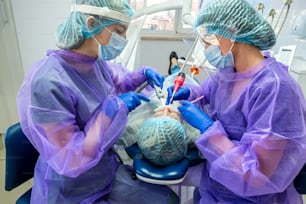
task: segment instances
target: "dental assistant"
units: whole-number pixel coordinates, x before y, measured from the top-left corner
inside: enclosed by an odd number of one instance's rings
[[[19,90],[17,100],[21,126],[25,134],[40,154],[35,169],[31,200],[31,204],[63,204],[121,203],[126,204],[133,203],[178,203],[178,198],[168,187],[154,185],[131,179],[132,170],[119,162],[116,153],[112,151],[112,147],[124,130],[128,117],[128,113],[140,105],[141,100],[149,100],[146,96],[132,92],[148,79],[149,85],[153,82],[161,88],[163,84],[163,78],[152,68],[144,66],[131,73],[125,68],[109,62],[119,55],[126,45],[126,31],[133,13],[129,4],[122,0],[73,0],[71,12],[63,24],[59,25],[56,35],[56,43],[60,50],[51,50],[47,52],[47,56],[33,65],[30,69]]]
[[[276,41],[274,31],[262,16],[245,0],[215,0],[202,7],[195,24],[196,29],[205,46],[204,54],[209,63],[217,68],[216,73],[210,76],[201,84],[201,88],[182,86],[174,96],[174,100],[188,99],[178,108],[183,118],[194,127],[200,130],[201,134],[195,142],[205,159],[200,185],[195,195],[195,203],[208,204],[219,203],[234,204],[247,203],[270,204],[303,204],[302,197],[296,190],[293,184],[294,179],[305,163],[306,159],[306,102],[300,87],[297,83],[288,73],[288,67],[263,52],[273,47]],[[196,104],[188,102],[202,95],[206,97]],[[173,87],[169,87],[168,92],[172,96]]]

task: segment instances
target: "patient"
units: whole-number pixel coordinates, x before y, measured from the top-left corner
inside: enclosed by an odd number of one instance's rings
[[[158,99],[153,91],[150,96],[150,103],[142,103],[137,109],[130,113],[128,123],[124,132],[121,138],[126,147],[130,146],[137,143],[145,158],[157,166],[165,166],[173,164],[182,159],[186,155],[188,148],[195,147],[194,142],[199,133],[199,131],[183,121],[180,116],[179,112],[177,111],[178,101],[168,106],[164,106],[161,100]],[[164,85],[164,89],[173,84],[174,77],[169,75],[165,80]],[[198,84],[191,78],[187,77],[184,83],[191,83],[194,85]]]
[[[180,119],[179,113],[173,110],[169,107],[163,107],[154,113],[152,117],[147,119],[142,123],[141,127],[137,136],[137,143],[143,154],[147,160],[156,165],[160,166],[169,165],[174,163],[182,159],[186,155],[188,148],[188,144],[186,132],[186,128]]]

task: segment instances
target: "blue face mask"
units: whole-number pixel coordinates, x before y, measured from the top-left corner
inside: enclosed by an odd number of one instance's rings
[[[114,59],[121,54],[122,50],[124,49],[127,44],[127,40],[126,40],[116,33],[109,31],[106,27],[105,29],[106,29],[110,32],[111,32],[111,37],[109,43],[106,45],[102,45],[95,39],[98,44],[98,58],[101,59],[106,60],[110,60]]]
[[[230,67],[234,67],[234,61],[233,56],[231,51],[232,47],[230,50],[224,57],[223,55],[222,57],[220,48],[216,45],[211,45],[206,49],[205,49],[204,53],[207,60],[210,64],[217,68],[222,69]]]

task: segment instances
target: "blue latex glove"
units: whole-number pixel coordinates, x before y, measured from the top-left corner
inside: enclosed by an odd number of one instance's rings
[[[182,86],[178,90],[175,94],[173,98],[173,100],[187,100],[189,98],[190,94],[190,89]],[[171,97],[172,97],[174,86],[169,86],[167,90],[168,94],[166,102],[166,104],[167,106],[170,102]]]
[[[189,124],[195,128],[200,130],[201,133],[204,133],[214,122],[209,116],[194,104],[189,102],[190,101],[183,101],[182,106],[179,106],[178,109],[181,114],[181,115]]]
[[[149,102],[151,100],[144,95],[138,93],[132,92],[128,92],[126,93],[122,94],[118,96],[126,105],[128,108],[129,112],[133,110],[139,105],[141,104],[141,100]]]
[[[152,69],[150,68],[146,68],[145,71],[145,76],[149,85],[153,88],[154,88],[154,84],[162,89],[163,87],[164,77],[162,76],[158,73]]]

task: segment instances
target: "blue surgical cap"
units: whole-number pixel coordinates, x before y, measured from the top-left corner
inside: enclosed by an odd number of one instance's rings
[[[146,159],[154,164],[159,166],[168,165],[172,164],[183,158],[187,154],[188,143],[185,126],[179,121],[170,117],[165,116],[163,117],[158,117],[146,119],[141,126],[140,130],[137,137],[137,143]]]
[[[247,1],[243,0],[211,0],[208,4],[203,6],[195,22],[195,29],[199,26],[203,26],[206,30],[208,34],[214,34],[230,39],[234,41],[253,45],[257,47],[261,50],[267,50],[275,45],[276,41],[275,33],[270,25]]]
[[[64,49],[71,49],[78,48],[82,43],[85,39],[94,37],[102,31],[106,27],[115,24],[127,24],[116,19],[113,19],[110,17],[101,16],[72,10],[70,14],[67,18],[64,23],[59,26],[56,32],[56,43],[59,48]],[[125,0],[72,0],[72,6],[77,5],[85,5],[97,7],[106,7],[111,10],[119,12],[128,16],[132,16],[133,14],[132,8],[130,6]],[[89,26],[87,24],[87,18],[91,16],[95,17],[93,25]]]

